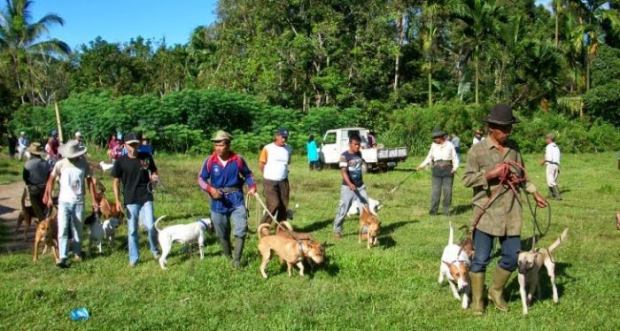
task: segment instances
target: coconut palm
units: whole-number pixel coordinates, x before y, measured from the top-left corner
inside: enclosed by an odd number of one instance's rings
[[[48,28],[53,25],[64,25],[64,20],[56,14],[48,14],[33,23],[31,12],[33,1],[25,0],[6,0],[6,8],[0,12],[0,55],[7,57],[8,64],[12,70],[12,79],[15,83],[22,103],[26,103],[26,85],[31,82],[33,62],[42,61],[47,56],[67,55],[71,52],[69,46],[64,42],[57,39],[42,40],[42,36],[48,32]]]

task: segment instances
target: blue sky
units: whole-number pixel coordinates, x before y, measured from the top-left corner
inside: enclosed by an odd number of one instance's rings
[[[199,25],[207,25],[215,21],[217,0],[70,0],[35,0],[33,7],[33,19],[37,20],[47,13],[55,13],[65,19],[65,25],[52,28],[49,36],[58,38],[68,43],[73,50],[80,44],[89,42],[99,36],[110,42],[126,42],[139,35],[158,41],[165,38],[167,44],[186,43],[192,30]],[[547,4],[551,0],[535,0],[539,4]]]
[[[187,42],[191,32],[197,25],[207,25],[215,21],[217,0],[69,0],[35,0],[32,9],[33,20],[37,20],[46,14],[51,13],[59,14],[65,21],[65,25],[55,27],[50,30],[50,36],[58,38],[68,43],[73,50],[77,45],[89,42],[99,36],[110,42],[126,42],[139,35],[156,40],[165,39],[168,45]]]

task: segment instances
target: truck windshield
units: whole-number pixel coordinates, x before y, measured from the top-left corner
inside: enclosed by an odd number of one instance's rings
[[[335,144],[336,142],[336,133],[334,132],[330,132],[325,135],[323,143],[326,144]]]

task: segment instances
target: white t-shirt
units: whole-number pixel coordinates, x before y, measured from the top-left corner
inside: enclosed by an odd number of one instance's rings
[[[65,158],[56,163],[50,175],[59,177],[60,188],[59,195],[59,202],[74,203],[84,203],[85,187],[85,178],[91,176],[89,164],[83,157],[79,157],[75,162],[71,162],[69,159]]]
[[[270,143],[264,147],[260,154],[259,161],[265,163],[263,174],[264,179],[275,181],[287,179],[288,175],[288,167],[290,160],[292,150],[289,145],[279,146],[274,143]]]
[[[448,141],[443,142],[445,143],[440,144],[432,143],[428,154],[424,161],[419,165],[420,169],[428,165],[432,162],[441,161],[452,161],[453,172],[457,170],[459,166],[459,161],[458,156],[454,147],[452,143]]]

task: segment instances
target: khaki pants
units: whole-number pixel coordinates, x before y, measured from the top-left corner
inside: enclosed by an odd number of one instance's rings
[[[283,180],[279,181],[264,180],[263,184],[264,188],[264,194],[266,198],[266,202],[267,208],[272,215],[276,216],[278,221],[285,221],[287,218],[287,211],[289,200],[289,182],[287,178]],[[272,221],[269,215],[265,214],[260,223],[269,223]]]
[[[555,164],[546,163],[546,178],[547,184],[550,188],[551,187],[557,186],[557,182],[559,174],[559,166]]]

